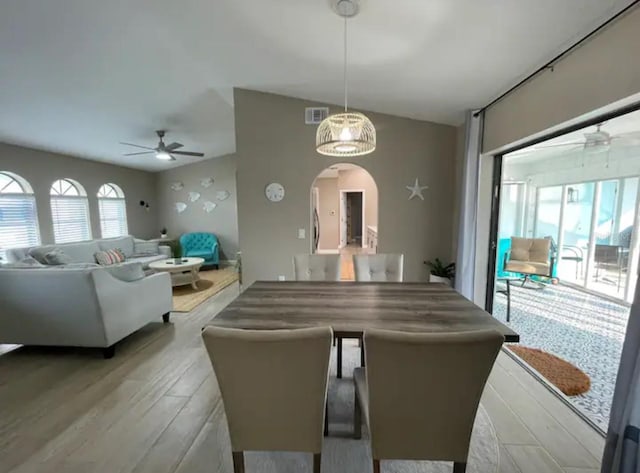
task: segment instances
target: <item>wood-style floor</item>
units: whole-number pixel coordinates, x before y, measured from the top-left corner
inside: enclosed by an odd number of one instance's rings
[[[19,348],[11,351],[0,345],[0,473],[54,472],[59,473],[170,473],[231,472],[231,453],[219,448],[220,423],[211,421],[222,414],[222,404],[200,337],[200,328],[238,294],[236,283],[204,303],[190,314],[174,314],[171,325],[151,324],[121,343],[113,360],[103,360],[99,351],[66,349]],[[482,401],[495,427],[500,443],[500,473],[597,473],[604,441],[600,436],[507,355],[501,353]]]

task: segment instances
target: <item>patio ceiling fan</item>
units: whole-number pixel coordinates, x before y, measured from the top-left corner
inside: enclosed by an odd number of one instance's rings
[[[151,154],[155,154],[155,157],[160,160],[170,161],[174,161],[177,159],[173,155],[197,157],[201,157],[205,155],[199,152],[183,151],[177,151],[178,149],[183,147],[184,145],[177,142],[173,142],[167,145],[164,143],[163,139],[165,135],[165,130],[157,130],[156,133],[159,139],[158,145],[154,148],[126,142],[119,142],[121,144],[147,150],[147,151],[128,153],[122,154],[125,156],[129,156]]]
[[[596,131],[583,133],[585,140],[561,143],[557,143],[537,146],[538,149],[544,149],[558,147],[576,147],[576,149],[592,150],[607,149],[611,146],[640,146],[640,131],[627,132],[613,135],[602,129],[605,122],[596,125]]]

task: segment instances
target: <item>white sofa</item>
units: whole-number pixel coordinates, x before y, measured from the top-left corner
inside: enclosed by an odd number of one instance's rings
[[[158,244],[158,254],[141,254],[135,249],[149,243],[147,241],[136,239],[131,235],[121,237],[62,244],[53,244],[34,247],[7,249],[6,254],[8,263],[14,263],[20,261],[29,256],[41,261],[40,255],[44,254],[55,249],[60,249],[71,259],[73,263],[95,263],[95,252],[117,248],[121,249],[128,261],[142,262],[144,269],[148,269],[149,263],[162,259],[171,258],[171,247]]]
[[[137,266],[140,278],[136,280],[122,279],[113,267],[93,265],[93,249],[105,249],[108,244],[116,244],[125,251],[118,239],[49,246],[59,247],[74,260],[73,264],[47,267],[0,267],[0,343],[32,345],[92,347],[102,348],[106,359],[113,356],[117,342],[151,322],[163,320],[168,323],[172,304],[172,289],[169,273],[144,275],[141,268],[158,259],[167,258],[166,254],[152,256],[134,257],[134,252],[123,266]],[[35,254],[27,250],[8,250],[10,262]]]

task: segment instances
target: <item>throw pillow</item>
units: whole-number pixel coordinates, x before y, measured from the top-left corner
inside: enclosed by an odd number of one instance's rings
[[[125,261],[125,257],[122,251],[116,248],[103,251],[96,252],[94,255],[96,262],[100,265],[110,265],[120,263]]]
[[[110,265],[106,270],[115,278],[125,282],[130,282],[142,279],[146,276],[145,275],[142,264],[134,262],[129,262],[129,263]]]
[[[55,249],[50,251],[44,255],[44,260],[47,265],[65,265],[71,263],[72,259],[60,249]]]
[[[159,241],[136,241],[134,248],[134,256],[151,256],[160,254],[159,247]]]

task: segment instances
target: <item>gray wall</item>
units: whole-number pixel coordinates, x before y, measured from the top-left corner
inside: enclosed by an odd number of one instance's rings
[[[555,68],[543,72],[510,94],[486,111],[484,129],[483,152],[487,153],[617,101],[624,99],[640,92],[640,63],[637,50],[640,43],[640,8],[636,8],[555,64]]]
[[[243,278],[248,283],[260,279],[274,280],[280,275],[292,278],[292,258],[296,253],[310,253],[311,222],[309,193],[312,182],[323,169],[337,162],[351,162],[365,168],[377,183],[379,195],[379,252],[400,252],[405,254],[405,280],[426,280],[427,272],[422,260],[450,256],[452,243],[453,181],[456,128],[449,126],[373,113],[368,113],[378,131],[378,145],[374,154],[348,160],[323,157],[315,151],[315,126],[304,125],[304,108],[321,104],[281,96],[240,89],[236,89],[234,95],[236,128],[238,203],[238,217],[240,244],[243,255]],[[273,181],[283,183],[287,194],[281,203],[271,203],[264,196],[265,185]],[[418,199],[408,200],[409,193],[404,186],[412,185],[416,177],[429,188],[425,193],[425,201]],[[306,239],[297,239],[298,228],[306,228]],[[335,114],[339,107],[331,107]]]
[[[42,151],[0,143],[0,171],[8,171],[19,175],[28,181],[35,193],[41,237],[43,243],[50,243],[54,242],[50,203],[50,187],[53,182],[61,178],[71,178],[79,182],[86,190],[89,201],[92,232],[93,238],[101,238],[98,204],[96,195],[100,186],[106,183],[114,183],[123,189],[126,201],[129,233],[141,238],[157,237],[159,233],[156,217],[158,206],[156,200],[155,177],[153,173]],[[140,200],[148,201],[150,205],[148,212],[138,204]]]
[[[219,238],[221,249],[221,259],[235,259],[238,248],[238,235],[236,193],[236,160],[234,155],[227,155],[222,157],[216,158],[171,169],[157,174],[158,216],[159,228],[166,227],[170,236],[178,237],[183,233],[201,231],[215,233]],[[203,209],[203,202],[208,200],[214,202],[218,205],[212,212],[206,213]],[[221,190],[227,190],[231,194],[229,198],[223,201],[216,200],[215,193]],[[208,188],[201,187],[200,180],[207,177],[214,177],[214,185]],[[200,199],[194,203],[189,202],[188,194],[192,191],[201,193]],[[185,187],[180,191],[175,191],[170,188],[170,184],[177,181],[182,182]],[[175,202],[183,202],[188,205],[185,211],[178,213],[175,207]]]

